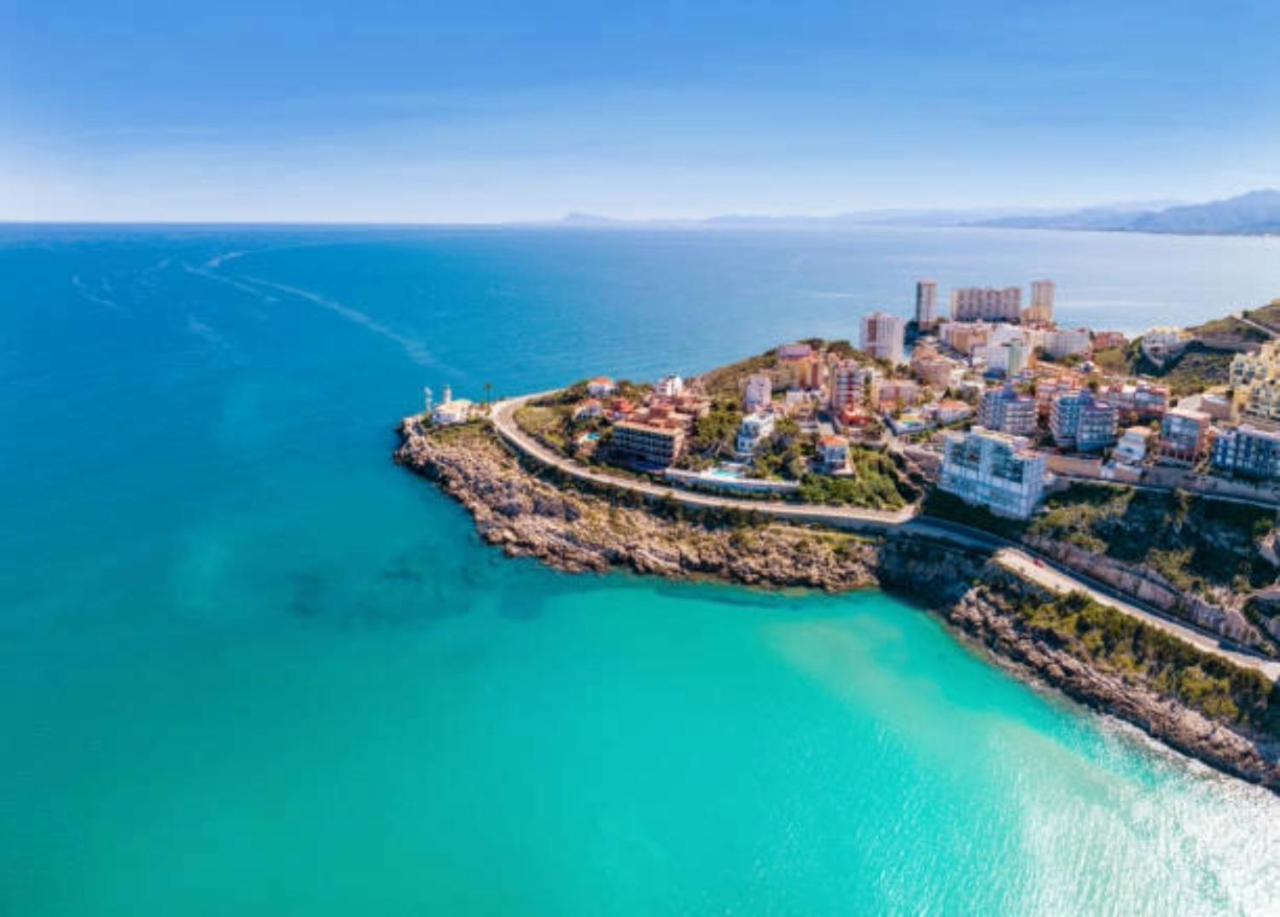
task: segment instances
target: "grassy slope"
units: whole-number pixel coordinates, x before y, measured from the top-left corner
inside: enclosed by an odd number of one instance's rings
[[[1033,534],[1069,543],[1127,564],[1144,565],[1160,573],[1176,587],[1186,591],[1203,591],[1208,587],[1222,587],[1245,593],[1274,581],[1277,572],[1259,555],[1258,544],[1276,522],[1276,513],[1260,508],[1208,500],[1181,493],[1162,493],[1102,485],[1077,484],[1048,498],[1044,511],[1028,522],[1001,519],[966,505],[946,493],[934,492],[925,505],[928,513],[990,530],[1014,540]]]
[[[1094,354],[1094,361],[1104,370],[1112,373],[1154,376],[1168,385],[1175,396],[1191,394],[1208,387],[1227,383],[1229,366],[1235,351],[1227,348],[1234,343],[1262,343],[1269,338],[1265,332],[1231,315],[1187,328],[1195,339],[1180,357],[1162,367],[1158,367],[1146,360],[1137,341],[1122,349],[1118,348],[1100,351]],[[1280,332],[1280,299],[1259,308],[1245,311],[1244,315],[1257,323]]]
[[[1169,386],[1173,396],[1181,396],[1198,392],[1212,386],[1226,384],[1233,352],[1215,349],[1199,342],[1192,342],[1178,358],[1161,367],[1151,364],[1142,354],[1137,341],[1122,349],[1117,348],[1096,352],[1093,360],[1104,370],[1115,374],[1150,376]]]

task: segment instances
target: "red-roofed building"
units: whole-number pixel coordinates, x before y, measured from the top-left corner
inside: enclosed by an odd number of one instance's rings
[[[828,435],[820,438],[818,442],[818,451],[819,457],[825,471],[834,474],[848,472],[850,452],[849,440],[844,436]]]
[[[583,420],[600,418],[603,414],[603,407],[599,399],[589,398],[579,403],[576,408],[573,415],[575,420]]]
[[[604,398],[612,395],[617,392],[617,385],[611,378],[605,377],[598,377],[590,380],[587,384],[587,391],[590,396],[594,398]]]

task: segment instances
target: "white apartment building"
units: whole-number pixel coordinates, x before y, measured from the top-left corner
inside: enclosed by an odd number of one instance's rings
[[[995,515],[1020,519],[1029,519],[1043,498],[1047,460],[1044,454],[1031,448],[1027,439],[974,427],[969,432],[949,434],[946,438],[939,486],[944,491],[952,494],[971,505],[984,507]]]
[[[1280,421],[1280,378],[1270,378],[1249,384],[1238,396],[1244,399],[1240,411],[1244,417],[1258,420],[1274,422]]]
[[[1180,354],[1185,348],[1189,339],[1188,333],[1181,328],[1169,327],[1162,327],[1149,330],[1140,338],[1140,349],[1149,360],[1158,365],[1162,365],[1168,360]]]
[[[770,404],[772,400],[772,378],[766,373],[754,373],[749,376],[746,383],[744,399],[744,409],[748,414]]]
[[[1118,462],[1131,465],[1141,464],[1147,456],[1152,435],[1152,430],[1148,427],[1141,427],[1135,426],[1125,430],[1113,451],[1112,458]]]
[[[1011,377],[1025,371],[1028,365],[1027,347],[1025,343],[1017,339],[1001,343],[988,343],[975,348],[972,359],[976,363],[982,363],[987,370],[999,372]]]
[[[682,394],[684,387],[683,379],[678,375],[673,374],[665,377],[655,386],[655,394],[661,397],[675,398]]]
[[[1233,357],[1229,369],[1231,386],[1238,388],[1280,376],[1280,349],[1275,342],[1267,341],[1255,353],[1240,353]]]
[[[1084,328],[1076,329],[1061,329],[1050,332],[1045,336],[1043,345],[1050,355],[1056,359],[1062,359],[1069,356],[1079,355],[1084,356],[1091,352],[1092,344],[1091,335],[1088,329]]]
[[[1111,454],[1112,458],[1124,465],[1140,465],[1147,458],[1147,452],[1151,446],[1151,428],[1147,426],[1130,426],[1120,438]]]
[[[1008,352],[1006,358],[1006,366],[1005,370],[1008,377],[1013,377],[1025,372],[1031,366],[1031,354],[1029,345],[1022,341],[1016,340],[1009,342],[1006,346]]]
[[[1008,287],[1003,289],[989,288],[961,288],[953,290],[951,294],[951,320],[956,321],[989,321],[1018,322],[1021,317],[1021,305],[1022,291],[1020,287]]]
[[[606,377],[597,377],[588,381],[587,388],[588,395],[593,398],[604,398],[614,395],[617,391],[617,386],[613,379]]]
[[[904,363],[904,349],[905,321],[899,317],[882,312],[875,312],[862,318],[861,339],[861,350],[873,358],[885,360],[894,364]]]
[[[986,327],[990,329],[984,342],[973,347],[972,356],[975,361],[981,361],[988,369],[1014,376],[1026,370],[1031,362],[1031,354],[1043,337],[1043,332],[1009,324],[1000,324],[985,326],[975,324],[971,327]]]
[[[763,441],[773,434],[776,422],[775,416],[772,412],[759,411],[744,416],[735,441],[735,450],[740,458],[749,458],[753,455]]]

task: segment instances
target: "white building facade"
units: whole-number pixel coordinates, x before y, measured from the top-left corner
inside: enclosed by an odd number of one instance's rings
[[[956,321],[979,321],[1018,322],[1021,318],[1021,307],[1022,291],[1020,287],[1008,287],[1003,289],[989,288],[961,288],[951,291],[951,320]]]
[[[748,377],[745,388],[744,403],[744,410],[749,413],[757,410],[770,404],[772,399],[772,379],[767,373],[754,373]]]
[[[873,358],[884,360],[894,364],[904,363],[904,349],[905,323],[902,318],[882,312],[876,312],[862,318],[861,339],[861,350]]]
[[[774,431],[776,423],[775,416],[771,413],[762,411],[746,415],[741,422],[735,443],[735,451],[740,458],[751,458],[759,447]]]
[[[1044,454],[1031,448],[1027,439],[974,427],[967,433],[952,434],[947,436],[939,485],[942,490],[956,496],[968,504],[985,508],[994,514],[1008,518],[1025,519],[1032,515],[1043,499],[1047,459]]]

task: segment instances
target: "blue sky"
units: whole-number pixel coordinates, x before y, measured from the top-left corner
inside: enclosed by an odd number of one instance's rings
[[[1156,198],[1207,199],[1280,183],[1279,4],[1218,2],[723,3],[371,2],[0,0],[0,219],[481,221],[552,218],[573,210],[627,217],[698,216],[729,212],[821,214],[880,207],[1054,206]]]

